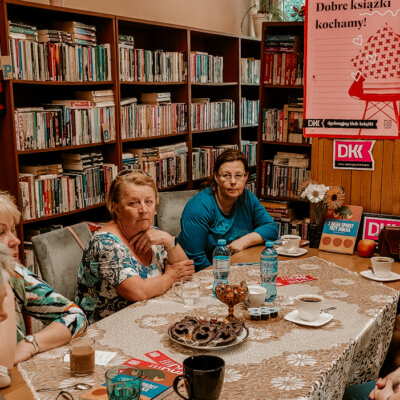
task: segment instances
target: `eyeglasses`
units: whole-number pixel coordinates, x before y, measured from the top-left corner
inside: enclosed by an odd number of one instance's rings
[[[60,391],[56,398],[56,400],[74,400],[74,398],[72,394],[66,391],[62,390],[63,391]]]
[[[151,177],[150,174],[149,174],[145,171],[137,169],[123,169],[125,170],[121,170],[117,175],[117,177],[120,177],[131,174],[131,173],[135,173],[142,174],[146,176]]]
[[[247,176],[247,174],[237,174],[233,175],[229,174],[221,174],[223,175],[218,174],[218,176],[222,179],[220,180],[227,181],[232,181],[233,177],[236,181],[241,181],[245,179]]]

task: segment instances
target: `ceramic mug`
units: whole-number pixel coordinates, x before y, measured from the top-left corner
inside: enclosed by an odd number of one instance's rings
[[[248,293],[247,297],[245,301],[245,305],[248,307],[261,307],[265,302],[266,292],[266,288],[260,285],[248,285]]]
[[[219,357],[210,355],[199,355],[186,358],[183,363],[183,375],[176,377],[173,383],[173,389],[180,397],[186,400],[217,400],[219,397],[221,392],[224,379],[225,363],[223,359]],[[184,380],[188,398],[183,396],[178,390],[178,385],[181,380]]]
[[[298,251],[301,239],[301,237],[296,235],[283,235],[282,237],[281,235],[282,243],[282,250],[288,253],[294,253]]]
[[[317,320],[320,314],[324,298],[322,296],[311,294],[301,294],[296,297],[297,308],[299,317],[300,319],[311,322]]]

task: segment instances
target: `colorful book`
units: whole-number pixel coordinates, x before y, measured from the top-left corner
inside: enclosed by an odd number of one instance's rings
[[[323,230],[319,247],[320,250],[322,250],[347,254],[353,254],[362,213],[362,206],[344,205],[333,212],[330,218],[326,219]]]

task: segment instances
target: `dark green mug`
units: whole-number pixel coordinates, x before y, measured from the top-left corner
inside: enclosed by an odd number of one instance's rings
[[[219,397],[222,389],[224,378],[225,363],[223,359],[217,356],[205,355],[199,355],[186,358],[183,363],[183,375],[176,377],[173,383],[173,387],[176,393],[182,398],[186,400],[217,400]],[[184,397],[178,390],[178,385],[181,380],[184,380],[188,398]]]

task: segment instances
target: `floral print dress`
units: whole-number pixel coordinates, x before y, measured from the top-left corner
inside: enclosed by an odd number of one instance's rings
[[[146,266],[140,263],[130,251],[128,247],[114,234],[107,232],[98,232],[93,235],[88,245],[83,254],[82,261],[78,273],[78,290],[75,301],[85,312],[90,323],[93,323],[129,305],[131,302],[118,294],[117,287],[126,279],[130,277],[137,276],[143,279],[160,276],[163,272],[167,259],[167,253],[162,245],[152,245],[152,259],[150,265]]]
[[[78,307],[74,303],[55,291],[45,282],[22,265],[16,264],[13,276],[10,279],[10,284],[14,292],[17,328],[17,342],[20,342],[26,335],[26,329],[23,316],[23,313],[40,320],[45,326],[53,322],[58,322],[64,325],[70,330],[72,337],[76,337],[84,333],[87,327],[87,320],[82,310]]]

